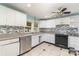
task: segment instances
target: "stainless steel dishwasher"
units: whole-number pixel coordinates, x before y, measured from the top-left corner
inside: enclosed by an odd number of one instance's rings
[[[20,40],[20,49],[19,54],[22,54],[26,52],[31,49],[31,36],[24,36],[19,38]]]

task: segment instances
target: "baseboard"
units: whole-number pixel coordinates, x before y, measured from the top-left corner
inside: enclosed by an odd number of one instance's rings
[[[31,48],[33,49],[38,46],[45,42],[44,40],[43,42],[42,42],[37,45]]]
[[[33,49],[31,49],[23,53],[18,55],[19,56],[21,56],[27,53]]]
[[[54,45],[54,46],[66,49],[70,49],[68,48],[62,47],[52,43],[44,41],[46,43]]]

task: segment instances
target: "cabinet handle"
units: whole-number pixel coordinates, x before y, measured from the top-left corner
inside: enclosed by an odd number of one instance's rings
[[[0,45],[0,46],[4,46],[16,43],[20,42],[18,41],[14,42],[13,42],[6,44]]]

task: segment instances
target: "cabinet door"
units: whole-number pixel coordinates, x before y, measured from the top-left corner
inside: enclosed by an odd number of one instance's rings
[[[15,26],[15,14],[16,16],[15,10],[13,10],[9,8],[7,8],[6,11],[6,15],[7,25],[14,26]]]
[[[56,25],[63,24],[70,24],[70,17],[63,17],[65,18],[61,18],[55,19],[55,23]]]
[[[61,23],[62,24],[70,24],[70,17],[66,17],[62,18],[60,18],[61,20],[60,19]]]
[[[39,27],[42,28],[51,28],[55,27],[55,20],[43,20],[45,21],[40,21],[39,23]]]
[[[71,27],[75,27],[79,28],[79,15],[75,15],[77,16],[71,16],[70,19],[70,25]]]
[[[79,51],[79,37],[75,37],[74,41],[75,39],[75,49]]]
[[[15,21],[16,26],[26,26],[26,24],[27,16],[24,14],[16,11],[16,23]]]
[[[74,47],[75,43],[74,41],[76,40],[74,40],[75,38],[76,37],[69,36],[68,39],[68,47]]]
[[[6,23],[6,7],[0,5],[0,25],[5,25]]]
[[[72,36],[74,37],[70,36],[68,40],[68,47],[72,47],[76,49],[77,50],[79,50],[79,37],[76,37]]]
[[[43,42],[43,41],[47,41],[47,37],[48,38],[46,34],[41,34],[41,36],[40,41]]]
[[[55,36],[56,35],[52,34],[50,36],[50,43],[56,44],[55,43]]]
[[[55,36],[51,34],[41,34],[41,42],[45,41],[50,43],[54,43],[55,45]]]
[[[19,55],[19,43],[18,39],[14,39],[10,40],[2,41],[0,43],[0,56],[14,56]]]
[[[33,36],[32,37],[32,47],[33,47],[39,44],[39,36],[37,35]]]
[[[53,34],[48,34],[46,35],[47,39],[46,41],[50,43],[55,43],[55,38]]]
[[[0,56],[14,56],[19,55],[19,43],[17,43],[19,42],[8,45],[0,46]]]
[[[44,21],[40,21],[39,24],[39,28],[45,28],[46,24],[46,22]]]
[[[45,35],[47,39],[46,38],[46,42],[50,42],[49,43],[51,42],[51,38],[50,34],[47,34]]]

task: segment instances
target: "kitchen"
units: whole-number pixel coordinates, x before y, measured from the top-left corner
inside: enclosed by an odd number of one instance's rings
[[[33,3],[29,4],[25,3],[4,3],[0,4],[0,56],[22,56],[26,55],[25,56],[29,55],[30,56],[35,55],[40,56],[38,55],[42,55],[46,56],[45,55],[59,56],[63,55],[62,56],[66,55],[64,56],[71,56],[69,55],[74,56],[72,55],[78,56],[79,54],[79,12],[78,14],[79,10],[76,6],[75,8],[76,4],[78,6],[79,4],[78,3],[74,4],[76,3],[71,4],[67,3],[69,4],[62,3],[58,4],[42,4],[38,3],[38,4]],[[59,51],[57,55],[55,52]],[[57,51],[55,51],[54,53],[55,47]],[[43,11],[42,8],[45,8]],[[53,52],[50,52],[51,50]],[[37,52],[35,52],[36,51],[37,49]],[[40,10],[38,9],[40,8]],[[50,11],[49,9],[50,7]],[[38,11],[36,11],[37,9]],[[38,12],[39,10],[40,12]],[[41,12],[41,14],[39,13]],[[35,51],[33,51],[34,49]],[[50,51],[48,51],[49,49]],[[31,52],[32,50],[33,52]],[[44,55],[43,53],[44,51]],[[39,5],[39,8],[38,7]]]

